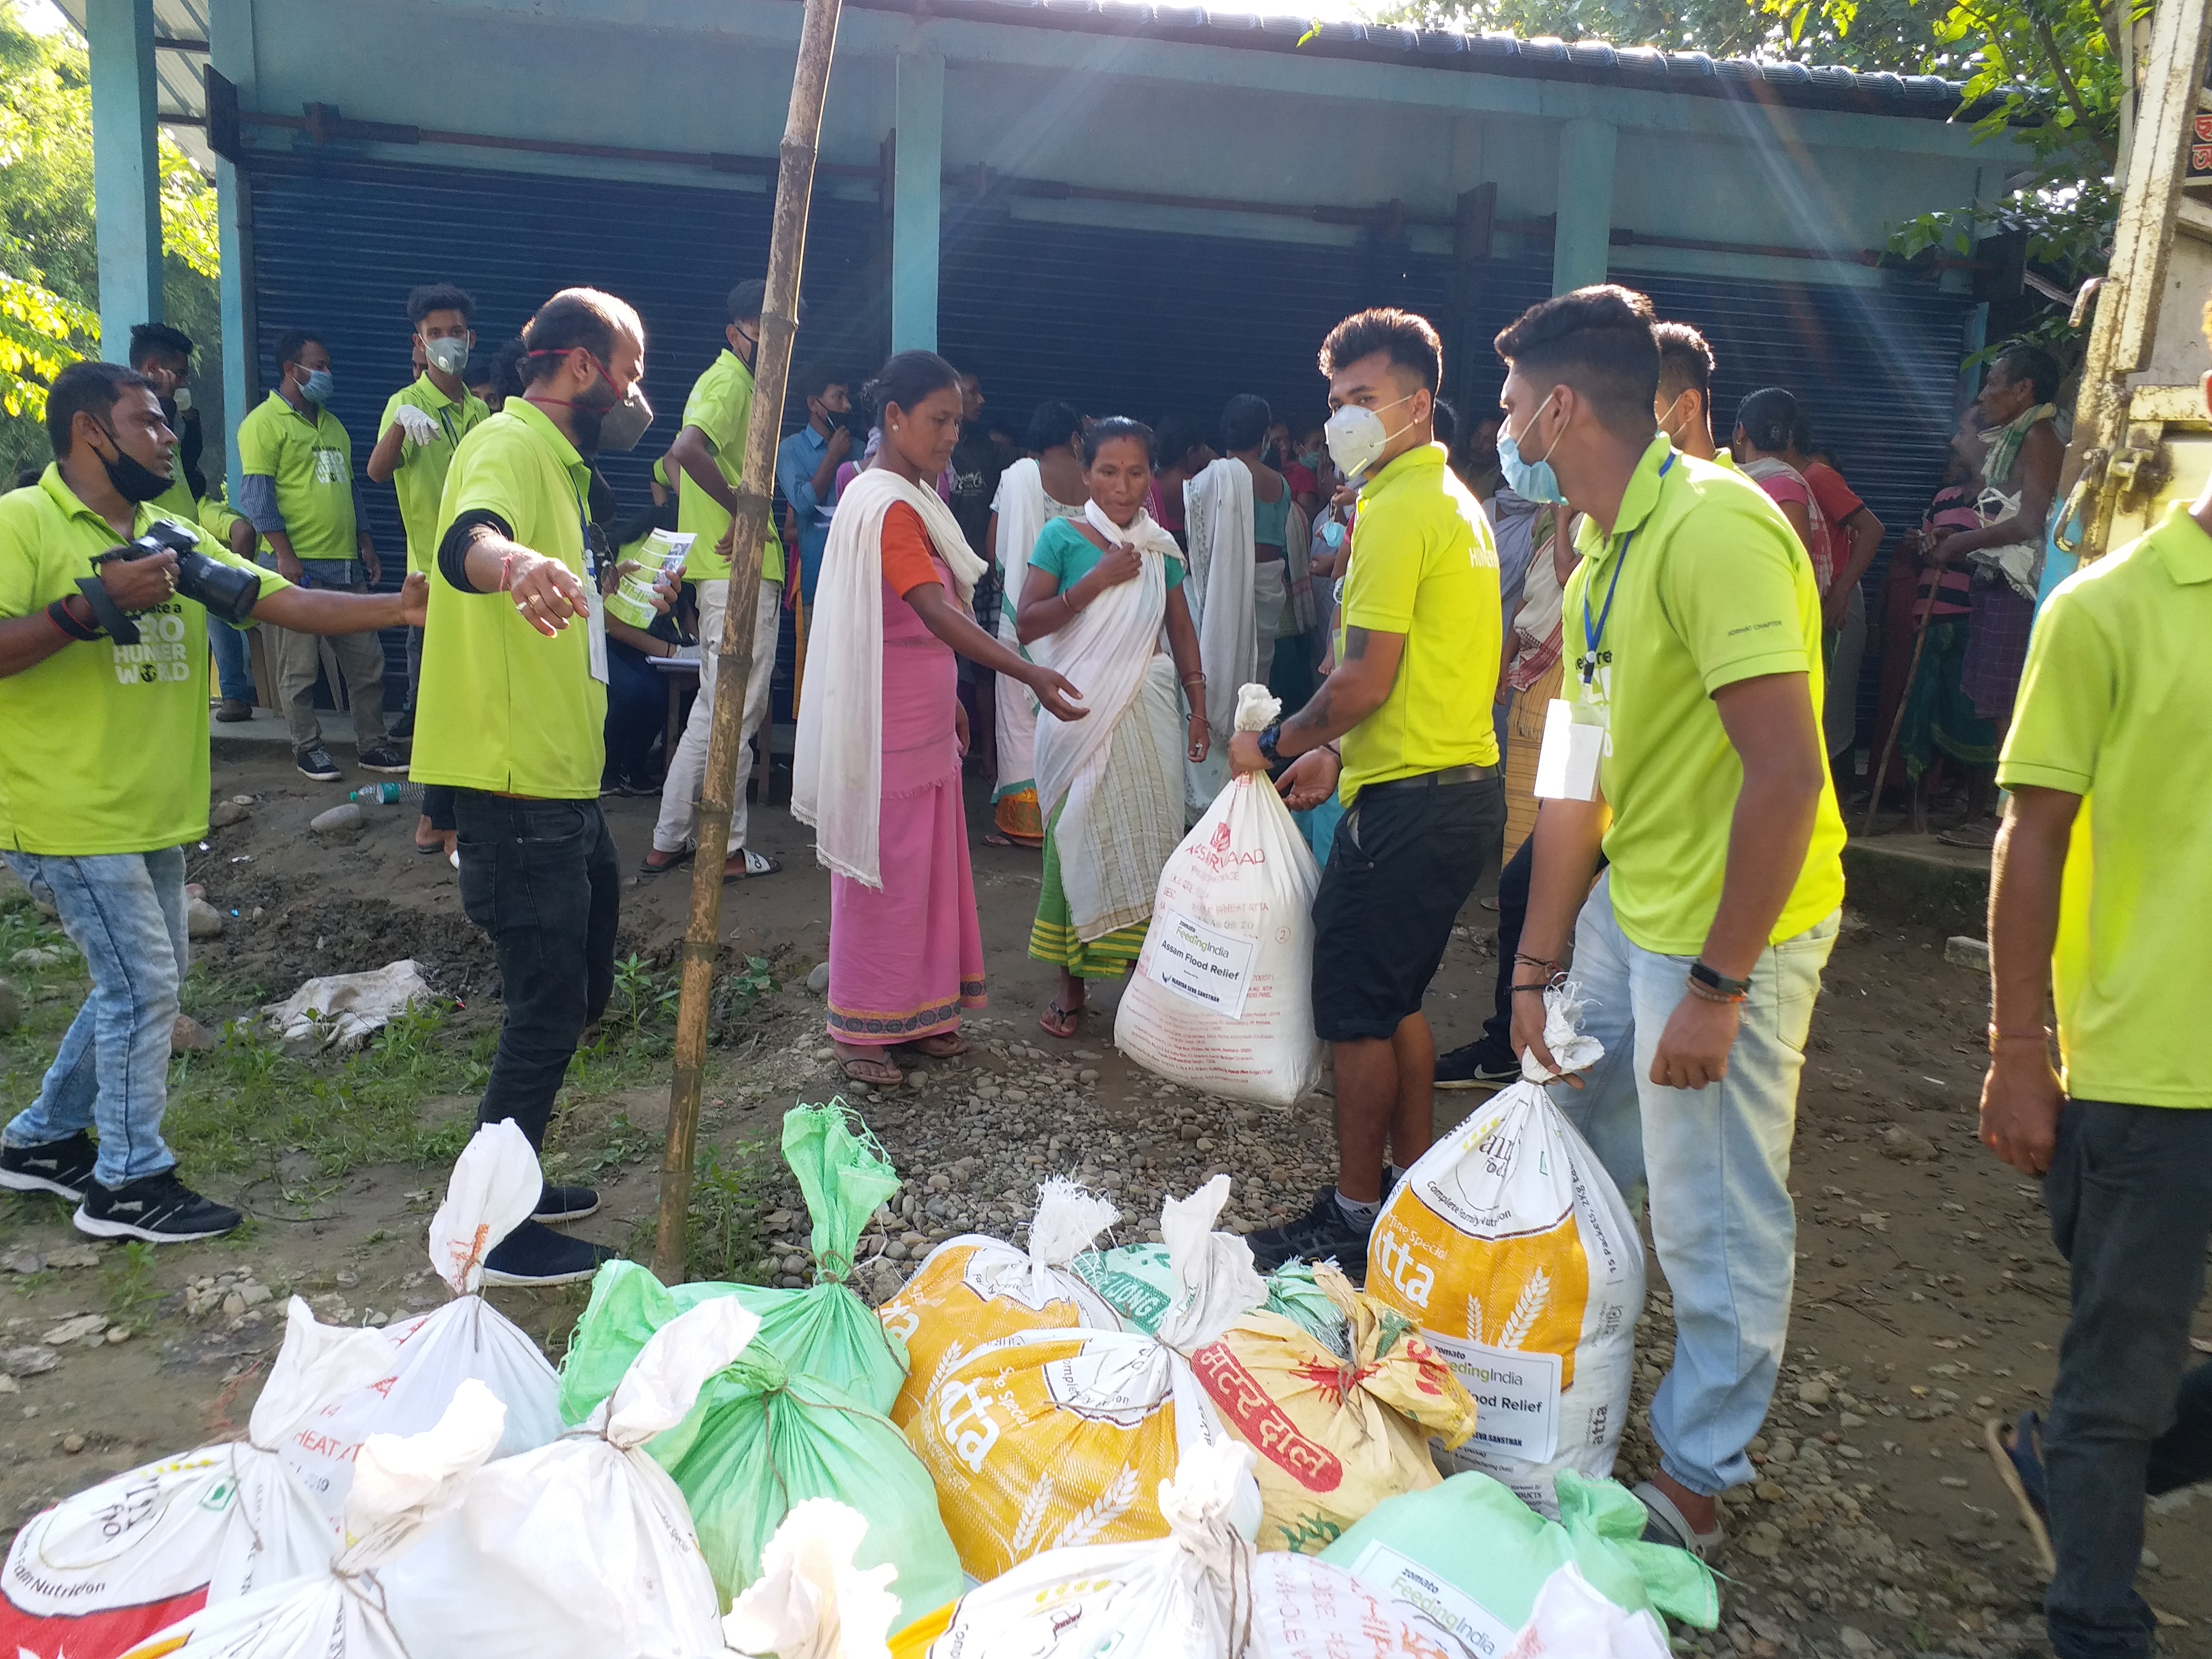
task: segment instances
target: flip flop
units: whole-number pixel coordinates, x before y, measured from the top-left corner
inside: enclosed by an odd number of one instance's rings
[[[904,1083],[904,1075],[887,1060],[868,1057],[840,1057],[841,1066],[847,1079],[886,1089],[896,1089]]]
[[[930,1058],[946,1059],[956,1057],[967,1052],[969,1047],[963,1036],[956,1031],[933,1035],[898,1047],[912,1049]],[[934,1044],[951,1046],[931,1046]]]
[[[696,855],[696,849],[687,848],[677,854],[664,864],[650,863],[650,854],[640,860],[637,870],[641,876],[650,878],[665,874],[690,862]]]
[[[1039,1017],[1039,1025],[1048,1035],[1062,1041],[1071,1041],[1079,1034],[1082,1015],[1087,1007],[1087,1003],[1071,1010],[1060,1007],[1055,999]],[[1055,1014],[1066,1022],[1066,1030],[1058,1029],[1051,1022]]]
[[[1984,1441],[2002,1483],[2014,1498],[2024,1525],[2030,1534],[2045,1578],[2055,1578],[2057,1564],[2049,1534],[2047,1484],[2039,1448],[2039,1418],[2033,1409],[2023,1412],[2012,1425],[2013,1440],[2006,1443],[2004,1424],[1996,1417],[1985,1420]]]
[[[1001,833],[994,831],[987,832],[981,839],[983,845],[995,848],[1012,848],[1022,845]]]
[[[1649,1518],[1640,1540],[1684,1549],[1702,1561],[1710,1561],[1721,1549],[1726,1534],[1717,1525],[1709,1532],[1698,1534],[1674,1501],[1652,1482],[1638,1482],[1632,1492],[1644,1505]]]
[[[745,880],[780,872],[783,867],[780,861],[748,848],[740,849],[744,865],[743,874],[725,870],[724,882]]]

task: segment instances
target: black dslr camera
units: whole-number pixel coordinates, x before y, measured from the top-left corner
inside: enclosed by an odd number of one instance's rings
[[[147,533],[121,549],[94,559],[95,566],[111,562],[130,562],[172,551],[177,556],[176,593],[198,602],[211,614],[234,623],[244,623],[261,595],[258,574],[216,560],[201,552],[195,535],[167,521],[156,521]],[[139,629],[115,603],[98,577],[79,579],[77,584],[106,634],[118,644],[132,645],[140,642]]]

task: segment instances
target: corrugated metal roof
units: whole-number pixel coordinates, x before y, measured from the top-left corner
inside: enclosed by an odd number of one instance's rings
[[[1774,60],[1732,58],[1590,40],[1577,41],[1346,21],[1310,22],[1297,16],[1130,0],[848,0],[864,9],[994,24],[1050,28],[1285,53],[1765,102],[1796,107],[1942,120],[1960,112],[1963,87],[1942,76],[1871,73]]]

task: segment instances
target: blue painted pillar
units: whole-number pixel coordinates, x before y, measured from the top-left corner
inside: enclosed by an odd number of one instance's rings
[[[1559,143],[1553,288],[1555,295],[1606,281],[1618,133],[1613,125],[1592,118],[1574,118],[1563,124]]]
[[[891,270],[891,349],[935,349],[938,343],[939,279],[945,82],[945,60],[933,52],[901,52],[896,58],[894,190]]]
[[[87,0],[85,13],[93,119],[96,239],[103,355],[112,362],[125,361],[131,325],[162,318],[162,247],[156,150],[157,112],[153,0]]]
[[[251,283],[252,258],[250,197],[246,179],[234,162],[218,157],[216,169],[220,262],[219,294],[228,499],[234,504],[242,499],[242,475],[234,436],[238,424],[259,400],[256,360],[257,327]],[[241,107],[254,108],[255,62],[252,0],[212,0],[208,9],[211,65],[236,86]]]

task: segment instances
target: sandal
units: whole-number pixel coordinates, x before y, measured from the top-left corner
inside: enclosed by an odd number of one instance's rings
[[[2039,1443],[2040,1419],[2033,1409],[2022,1413],[2010,1428],[2010,1440],[2007,1437],[2007,1425],[1994,1417],[1984,1422],[1984,1440],[2002,1483],[2012,1494],[2034,1547],[2045,1578],[2055,1577],[2057,1565],[2048,1529],[2047,1486]]]
[[[1697,1533],[1670,1497],[1651,1482],[1638,1482],[1632,1492],[1645,1506],[1648,1520],[1640,1541],[1665,1545],[1685,1550],[1702,1561],[1709,1561],[1719,1552],[1726,1535],[1717,1524],[1707,1533]]]
[[[1062,1008],[1055,1000],[1048,1004],[1047,1010],[1039,1016],[1039,1026],[1048,1035],[1059,1040],[1071,1040],[1078,1035],[1081,1018],[1088,1004],[1080,1004],[1073,1010]]]
[[[696,853],[696,849],[687,848],[671,855],[665,863],[655,863],[652,861],[653,853],[660,849],[651,849],[637,866],[637,872],[641,876],[650,878],[665,874],[690,862]]]
[[[983,845],[993,848],[1012,848],[1022,845],[999,831],[994,830],[986,833],[981,839]]]
[[[724,881],[728,882],[749,879],[780,872],[784,868],[779,860],[747,848],[739,849],[739,854],[732,856],[742,860],[742,870],[731,870],[726,862]]]
[[[889,1060],[877,1056],[840,1056],[839,1060],[844,1075],[849,1080],[886,1089],[896,1089],[903,1084],[904,1076]]]
[[[963,1036],[956,1031],[934,1034],[902,1046],[912,1048],[930,1058],[948,1059],[967,1053],[969,1046]]]

